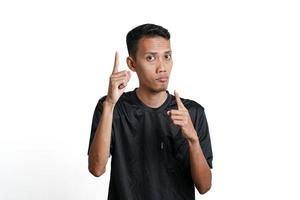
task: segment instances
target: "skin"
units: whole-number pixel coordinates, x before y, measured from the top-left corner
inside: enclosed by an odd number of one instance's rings
[[[147,106],[152,107],[158,107],[166,100],[167,96],[166,90],[168,86],[170,73],[171,73],[173,63],[172,58],[172,53],[170,45],[170,41],[165,39],[161,37],[144,38],[139,39],[136,55],[134,57],[130,56],[127,59],[127,65],[132,71],[136,72],[139,80],[139,87],[137,90],[137,95]],[[156,80],[161,77],[169,77],[164,81]]]
[[[137,90],[137,94],[140,100],[147,106],[155,108],[161,106],[168,96],[166,92],[168,85],[173,63],[170,41],[162,37],[144,37],[139,40],[136,55],[127,57],[126,61],[129,69],[137,74],[139,81],[139,87]],[[131,76],[131,72],[124,70],[119,72],[119,57],[117,52],[116,52],[114,65],[109,84],[107,97],[103,104],[103,111],[89,153],[89,171],[95,176],[99,177],[105,172],[105,168],[109,157],[109,151],[111,139],[111,135],[112,119],[114,107],[118,100],[125,90],[128,82]],[[167,112],[174,124],[181,128],[183,136],[187,139],[189,146],[190,161],[192,178],[196,187],[200,194],[206,193],[211,187],[211,181],[212,177],[211,172],[201,148],[197,134],[188,111],[180,99],[178,92],[174,91],[178,108]]]

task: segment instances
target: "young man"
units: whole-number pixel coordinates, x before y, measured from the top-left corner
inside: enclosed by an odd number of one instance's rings
[[[204,109],[201,105],[192,100],[181,98],[175,90],[174,97],[167,89],[172,67],[172,53],[170,43],[170,34],[165,28],[152,24],[145,24],[135,28],[128,33],[126,38],[129,55],[127,61],[128,68],[137,74],[139,81],[139,87],[130,92],[124,92],[131,75],[130,71],[118,71],[119,61],[117,52],[115,56],[115,61],[109,84],[107,95],[99,99],[94,112],[88,151],[89,172],[99,178],[105,171],[107,162],[110,155],[112,156],[108,200],[191,200],[195,199],[194,185],[201,194],[207,193],[211,186],[211,170],[213,157],[208,125]]]

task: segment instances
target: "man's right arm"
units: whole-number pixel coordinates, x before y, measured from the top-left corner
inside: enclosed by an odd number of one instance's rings
[[[105,171],[107,162],[109,157],[110,149],[111,138],[112,126],[113,112],[114,108],[114,104],[111,103],[107,101],[103,101],[103,110],[97,127],[93,141],[92,141],[89,153],[88,162],[88,168],[91,174],[92,174],[97,177],[101,176]]]
[[[101,176],[105,171],[110,152],[111,137],[112,129],[113,114],[114,108],[118,100],[125,90],[127,84],[130,79],[131,75],[130,71],[118,71],[119,59],[118,53],[116,51],[114,65],[112,73],[110,77],[109,85],[108,89],[108,93],[102,105],[102,112],[95,133],[94,137],[92,140],[89,152],[88,153],[88,168],[90,173],[97,177]]]

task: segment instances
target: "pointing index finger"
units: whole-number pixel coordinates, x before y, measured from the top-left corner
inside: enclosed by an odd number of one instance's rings
[[[114,73],[118,72],[119,62],[119,55],[117,51],[116,50],[114,64],[113,69],[113,73]]]
[[[185,108],[185,107],[181,100],[177,91],[175,90],[174,89],[174,93],[176,101],[178,108],[179,109]]]

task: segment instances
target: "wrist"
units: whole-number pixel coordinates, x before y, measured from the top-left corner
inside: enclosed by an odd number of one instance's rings
[[[103,103],[103,107],[105,107],[110,110],[113,110],[115,106],[115,103],[110,102],[109,100],[105,100]]]
[[[188,143],[191,144],[197,144],[199,141],[199,139],[196,133],[194,134],[192,134],[194,135],[188,138],[187,139]]]

